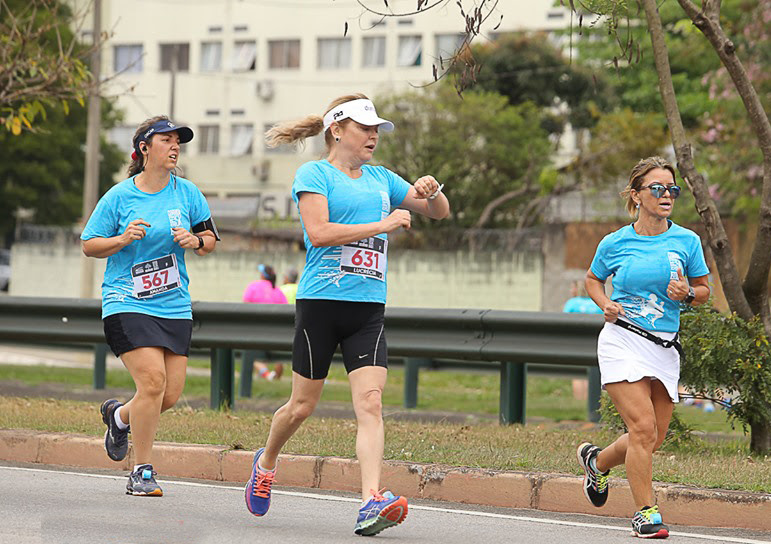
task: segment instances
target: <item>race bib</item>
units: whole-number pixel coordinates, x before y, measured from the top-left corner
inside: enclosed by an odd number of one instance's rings
[[[342,246],[342,251],[340,263],[340,270],[345,273],[365,276],[384,281],[387,267],[387,240],[376,237],[372,237],[348,244]]]
[[[180,277],[178,265],[175,255],[171,254],[162,257],[133,265],[131,271],[133,283],[133,296],[140,299],[146,298],[178,288],[180,285]]]

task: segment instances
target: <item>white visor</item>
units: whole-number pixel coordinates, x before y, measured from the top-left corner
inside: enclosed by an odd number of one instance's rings
[[[393,131],[394,127],[393,123],[387,120],[381,118],[377,115],[374,104],[369,99],[356,99],[339,105],[328,112],[323,119],[324,132],[334,123],[349,118],[365,126],[377,126],[382,130],[388,132]]]

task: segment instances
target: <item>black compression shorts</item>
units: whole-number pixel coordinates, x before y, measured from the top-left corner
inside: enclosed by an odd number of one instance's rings
[[[292,359],[293,371],[309,379],[326,379],[335,349],[340,346],[347,373],[366,366],[387,367],[387,350],[384,332],[384,313],[385,305],[380,303],[306,299],[297,299],[296,303],[295,330]]]

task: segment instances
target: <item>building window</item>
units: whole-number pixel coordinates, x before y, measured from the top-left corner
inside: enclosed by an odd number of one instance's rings
[[[464,34],[438,34],[436,37],[436,58],[448,59],[448,58],[454,57],[464,40]]]
[[[422,48],[422,41],[420,36],[401,36],[399,39],[397,65],[402,67],[411,66],[421,66]]]
[[[201,125],[199,128],[199,133],[196,138],[199,142],[199,146],[198,150],[200,154],[219,154],[219,125]]]
[[[256,68],[256,41],[236,41],[234,44],[233,55],[232,59],[233,71],[254,71]]]
[[[351,40],[348,38],[322,38],[318,40],[318,68],[323,69],[348,68],[351,66]]]
[[[269,69],[295,69],[299,68],[300,62],[300,40],[277,40],[268,42],[269,50]]]
[[[185,72],[189,71],[189,44],[185,43],[177,43],[173,44],[160,44],[161,58],[161,71],[178,71]]]
[[[233,124],[231,128],[231,143],[230,150],[232,156],[237,156],[250,155],[252,152],[252,147],[254,128],[252,124]]]
[[[222,42],[202,42],[201,47],[200,72],[215,72],[220,71],[222,59]]]
[[[118,73],[122,72],[131,73],[135,73],[142,72],[143,68],[143,46],[139,44],[137,45],[122,45],[114,46],[113,51],[113,62],[114,72]]]
[[[386,42],[385,37],[364,37],[363,42],[362,67],[380,67],[385,66]]]

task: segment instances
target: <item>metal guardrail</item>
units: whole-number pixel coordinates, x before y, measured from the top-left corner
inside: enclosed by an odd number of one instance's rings
[[[386,308],[386,327],[389,356],[405,357],[405,406],[415,405],[419,370],[438,358],[499,363],[501,376],[500,423],[524,422],[525,412],[527,364],[589,367],[590,373],[589,412],[595,414],[599,397],[599,383],[596,354],[596,337],[602,325],[602,316],[594,315],[483,310],[458,310],[407,308]],[[233,405],[235,394],[235,373],[234,350],[291,351],[294,323],[294,308],[286,305],[262,305],[227,303],[194,302],[192,347],[211,349],[211,405],[215,408]],[[104,387],[104,343],[100,301],[91,299],[5,297],[0,299],[0,340],[24,343],[90,343],[96,345],[94,381],[96,387]]]

